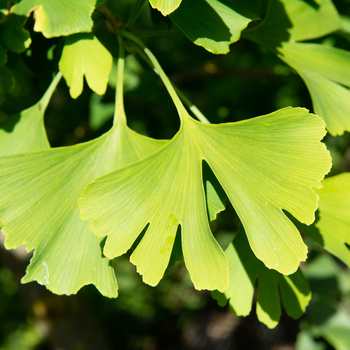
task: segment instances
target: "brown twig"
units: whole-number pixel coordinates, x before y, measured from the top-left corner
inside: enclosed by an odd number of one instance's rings
[[[101,4],[97,9],[97,10],[105,20],[108,27],[111,32],[117,35],[119,34],[125,23],[117,16],[111,12],[111,11],[107,6],[106,4]]]

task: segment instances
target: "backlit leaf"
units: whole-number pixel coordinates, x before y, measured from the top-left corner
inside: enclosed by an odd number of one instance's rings
[[[153,8],[157,9],[165,16],[166,16],[175,11],[180,5],[182,1],[183,0],[150,0],[150,3]]]
[[[113,59],[110,53],[93,34],[77,34],[66,38],[61,58],[59,63],[59,67],[70,88],[70,93],[73,98],[77,98],[82,93],[83,89],[84,75],[90,88],[97,93],[101,95],[105,93],[113,63]]]
[[[169,261],[178,226],[181,225],[181,236],[184,260],[196,288],[224,291],[228,288],[228,266],[226,257],[211,233],[208,223],[206,201],[202,180],[202,162],[207,163],[222,186],[244,225],[252,251],[268,267],[288,275],[296,271],[300,262],[306,260],[306,248],[296,228],[281,210],[285,210],[303,222],[309,224],[313,222],[318,198],[312,187],[321,188],[320,182],[330,167],[330,156],[324,145],[319,142],[325,134],[324,123],[318,116],[308,114],[307,110],[287,108],[268,115],[236,123],[213,125],[193,121],[184,111],[181,129],[171,141],[156,152],[135,163],[97,179],[86,188],[80,200],[81,213],[84,219],[93,219],[91,229],[99,238],[107,236],[103,254],[112,259],[125,253],[134,243],[143,229],[147,226],[146,232],[130,258],[147,284],[156,285],[162,277]]]
[[[350,52],[340,49],[318,44],[296,43],[284,43],[279,49],[279,57],[296,70],[305,82],[309,90],[314,106],[315,112],[325,120],[329,132],[333,135],[339,135],[344,133],[344,131],[350,131],[350,117],[349,113],[350,107]]]
[[[349,250],[350,241],[350,173],[344,173],[325,179],[322,183],[324,187],[318,190],[319,198],[319,220],[313,226],[302,228],[308,235],[323,246],[328,251],[341,260],[350,267],[350,248]]]
[[[11,12],[18,15],[28,17],[31,12],[34,12],[35,23],[34,28],[35,31],[42,32],[45,37],[49,38],[59,36],[68,35],[81,32],[90,32],[92,28],[92,24],[91,15],[95,7],[96,0],[30,0],[22,0],[11,8]]]
[[[0,158],[0,190],[2,194],[0,202],[0,216],[2,232],[6,237],[5,246],[9,249],[25,244],[28,251],[36,249],[23,281],[28,282],[36,280],[57,294],[75,294],[83,285],[94,283],[103,295],[113,297],[117,296],[117,286],[111,261],[103,256],[101,251],[102,241],[97,239],[89,231],[89,224],[80,220],[77,201],[85,186],[95,177],[115,169],[143,156],[157,148],[162,143],[137,134],[127,128],[125,122],[119,121],[108,133],[93,141],[69,147],[49,149]]]
[[[260,321],[266,324],[269,328],[273,328],[278,324],[281,314],[281,306],[280,295],[287,313],[294,318],[300,317],[303,313],[310,300],[311,296],[307,281],[300,270],[289,276],[282,275],[273,270],[267,269],[262,262],[257,259],[249,246],[243,229],[240,229],[237,235],[233,241],[228,247],[225,252],[227,256],[229,264],[230,286],[223,295],[216,295],[216,298],[229,300],[229,304],[234,313],[240,316],[247,316],[251,311],[256,281],[258,281],[257,315]]]
[[[260,0],[249,1],[249,5],[246,1],[208,0],[192,0],[182,2],[180,8],[169,16],[175,24],[181,29],[188,38],[196,44],[215,54],[224,54],[229,52],[229,45],[239,40],[242,31],[253,20],[259,18],[261,4]]]

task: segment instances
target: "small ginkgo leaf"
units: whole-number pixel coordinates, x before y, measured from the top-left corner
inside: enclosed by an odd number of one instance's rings
[[[300,262],[305,260],[307,250],[296,228],[282,211],[285,210],[303,222],[309,224],[313,222],[318,198],[312,188],[322,187],[320,182],[329,170],[331,161],[329,153],[320,141],[325,134],[325,126],[322,119],[302,109],[287,108],[268,115],[236,123],[213,125],[193,121],[184,111],[182,117],[183,121],[179,132],[168,144],[140,161],[99,178],[87,186],[79,202],[83,220],[93,219],[91,229],[99,238],[107,236],[103,252],[110,259],[125,253],[134,243],[143,229],[148,228],[130,258],[147,284],[156,285],[162,277],[168,264],[177,230],[180,224],[184,261],[188,269],[195,288],[224,291],[228,288],[228,266],[226,257],[211,233],[208,222],[205,193],[202,181],[202,165],[204,161],[208,164],[233,205],[244,226],[253,252],[268,267],[288,275],[296,271]]]
[[[341,260],[350,267],[350,214],[350,173],[344,173],[325,179],[322,183],[324,187],[316,191],[319,195],[319,219],[311,227],[300,227],[306,233],[314,240],[319,243],[329,252]]]
[[[307,281],[300,270],[289,276],[282,275],[273,270],[268,269],[256,258],[249,245],[242,227],[233,241],[228,247],[225,252],[227,256],[229,264],[230,285],[224,294],[214,293],[212,294],[223,306],[228,300],[231,309],[237,316],[247,316],[251,312],[256,281],[258,280],[258,292],[256,312],[259,320],[265,324],[270,328],[274,328],[278,324],[281,314],[281,299],[288,315],[294,318],[299,318],[304,312],[310,300],[311,296]]]
[[[183,1],[179,9],[170,15],[171,20],[183,31],[186,36],[197,45],[202,46],[207,50],[216,54],[224,54],[229,52],[229,45],[239,40],[242,30],[245,29],[252,20],[259,18],[261,4],[261,0],[248,1],[206,0],[192,0],[190,1]]]
[[[84,75],[90,88],[98,94],[103,95],[106,90],[113,62],[112,56],[110,53],[93,34],[76,34],[65,39],[65,43],[60,61],[59,62],[59,67],[69,87],[72,98],[76,98],[82,93],[83,89]]]
[[[284,43],[279,49],[279,57],[296,70],[304,80],[309,90],[314,106],[315,112],[325,120],[329,132],[333,135],[339,135],[344,133],[344,131],[350,131],[350,118],[349,114],[350,106],[350,52],[340,49],[318,44],[296,43]]]
[[[180,5],[182,1],[183,0],[149,0],[152,7],[158,10],[165,16],[166,16],[175,11]]]
[[[59,0],[23,0],[11,7],[11,13],[21,16],[28,17],[31,12],[34,12],[34,17],[35,21],[34,30],[38,32],[42,32],[45,37],[49,38],[59,36],[64,36],[81,32],[90,32],[92,28],[92,24],[91,15],[94,9],[96,0]]]
[[[5,246],[9,249],[25,244],[28,251],[35,249],[34,254],[23,282],[37,281],[58,294],[74,294],[84,285],[94,283],[103,295],[111,297],[117,296],[117,286],[113,268],[109,259],[102,256],[101,247],[104,243],[89,232],[89,224],[80,220],[77,202],[85,186],[95,177],[125,165],[145,155],[159,147],[163,143],[138,135],[129,129],[121,119],[108,133],[93,141],[69,147],[49,149],[0,158],[0,190],[2,194],[0,201],[0,220],[3,234],[6,235]]]
[[[0,156],[9,155],[17,153],[26,152],[48,148],[50,147],[47,137],[44,125],[44,114],[50,99],[57,85],[61,78],[61,74],[58,73],[43,97],[34,105],[16,115],[12,116],[5,122],[0,125]]]

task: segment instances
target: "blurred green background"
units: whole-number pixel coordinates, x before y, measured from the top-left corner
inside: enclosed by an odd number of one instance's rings
[[[197,349],[239,349],[304,350],[350,349],[350,279],[346,269],[341,263],[322,251],[320,247],[308,241],[310,252],[308,261],[303,268],[313,292],[313,299],[304,317],[296,322],[283,314],[280,324],[272,330],[259,323],[254,312],[247,318],[237,317],[226,308],[219,307],[207,291],[195,291],[182,262],[178,262],[156,288],[145,285],[126,256],[116,259],[115,266],[121,295],[115,300],[103,298],[93,286],[84,287],[76,296],[55,296],[36,283],[25,285],[19,284],[31,255],[23,250],[5,251],[1,235],[0,262],[0,350],[65,349],[140,349],[144,350]],[[146,6],[134,28],[154,53],[173,82],[206,116],[213,123],[237,121],[265,114],[286,106],[301,106],[313,111],[308,91],[299,76],[267,50],[251,42],[242,40],[232,46],[229,55],[215,56],[194,45],[167,20]],[[48,86],[56,69],[63,43],[61,38],[47,39],[31,30],[34,20],[29,20],[26,26],[31,32],[32,44],[28,52],[18,55],[10,52],[7,65],[0,68],[0,122],[37,102]],[[50,142],[53,147],[74,144],[92,139],[108,130],[111,125],[114,107],[115,66],[106,95],[102,97],[95,94],[86,86],[82,95],[73,101],[63,80],[60,84],[51,101],[45,117],[45,122]],[[126,65],[125,104],[129,126],[138,132],[157,138],[172,138],[179,126],[177,114],[170,98],[158,78],[143,61],[129,54]],[[350,170],[350,134],[336,137],[326,136],[325,141],[333,157],[332,175]],[[229,207],[212,225],[213,232],[224,248],[233,237],[239,221],[233,209]],[[126,21],[134,2],[129,0],[110,0],[107,5]],[[330,44],[350,50],[350,44],[346,37],[333,35],[318,41],[325,41]],[[334,3],[342,14],[350,16],[350,0],[338,0]],[[114,55],[117,51],[115,38],[101,35],[100,39]],[[96,14],[94,30],[97,36],[104,30],[104,22]]]

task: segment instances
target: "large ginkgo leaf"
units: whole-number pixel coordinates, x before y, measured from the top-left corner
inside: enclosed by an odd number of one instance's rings
[[[310,300],[311,296],[307,281],[300,270],[289,276],[282,275],[273,270],[268,269],[256,258],[249,245],[243,230],[241,228],[233,241],[225,251],[229,264],[230,283],[229,287],[224,294],[212,293],[222,306],[229,300],[229,304],[232,311],[239,316],[246,316],[251,312],[256,280],[258,280],[258,291],[256,312],[259,320],[264,323],[270,328],[274,327],[278,324],[281,314],[281,301],[282,301],[288,315],[294,318],[298,318],[302,315]]]
[[[142,275],[145,282],[155,286],[161,279],[168,264],[177,230],[180,224],[184,260],[196,288],[224,291],[228,288],[228,266],[226,257],[210,231],[207,215],[206,200],[202,180],[202,166],[203,160],[209,165],[234,207],[244,225],[253,253],[269,267],[285,274],[296,272],[300,262],[306,259],[306,248],[296,228],[282,211],[287,211],[301,221],[308,224],[313,222],[318,198],[312,187],[321,188],[320,182],[331,166],[329,153],[320,141],[325,134],[324,123],[318,116],[308,114],[307,110],[287,108],[268,115],[236,123],[213,125],[196,122],[183,112],[181,129],[175,137],[158,151],[135,163],[97,179],[86,188],[80,200],[81,213],[84,219],[93,219],[91,230],[99,237],[107,237],[103,253],[111,259],[126,252],[146,227],[144,235],[130,258]]]
[[[120,46],[121,56],[118,60],[118,79],[114,125],[110,131],[95,140],[69,147],[63,147],[0,157],[0,191],[2,195],[0,199],[0,224],[2,231],[6,236],[5,247],[9,249],[25,244],[28,251],[35,250],[26,274],[22,281],[27,282],[35,280],[44,285],[56,294],[75,294],[82,286],[93,283],[104,296],[117,297],[117,283],[111,261],[102,255],[103,240],[95,238],[89,231],[88,223],[81,221],[77,204],[78,199],[86,185],[95,177],[128,164],[160,147],[164,143],[137,134],[127,127],[123,104],[123,73],[124,63],[122,46]]]
[[[183,0],[149,0],[152,7],[157,9],[165,16],[166,16],[175,11],[180,5],[182,1]]]
[[[43,97],[34,105],[16,115],[12,116],[5,122],[0,125],[0,156],[8,155],[17,153],[49,148],[49,144],[44,125],[44,114],[50,99],[61,77],[61,73],[58,73]]]
[[[350,107],[350,52],[340,49],[318,44],[294,43],[284,43],[279,49],[279,57],[296,70],[304,80],[310,92],[315,111],[319,115],[325,120],[329,132],[333,135],[338,135],[350,130],[350,117],[349,113]]]
[[[207,50],[216,54],[224,54],[229,52],[229,45],[239,40],[242,30],[246,28],[251,21],[258,18],[260,14],[262,5],[260,0],[248,1],[208,0],[192,0],[190,1],[183,1],[178,9],[174,13],[170,15],[171,20],[181,29],[188,38],[196,44],[202,46]]]
[[[77,98],[82,93],[83,89],[84,75],[90,88],[98,94],[101,95],[105,93],[107,86],[110,73],[112,68],[113,60],[112,56],[110,53],[93,34],[76,34],[65,39],[65,44],[59,64],[59,67],[70,88],[70,93],[73,98]]]
[[[154,150],[159,146],[159,142],[144,137],[129,130],[123,122],[119,121],[110,132],[93,141],[69,147],[50,149],[0,158],[0,191],[2,195],[0,201],[0,218],[2,233],[6,235],[5,247],[9,249],[25,244],[28,251],[35,249],[34,255],[22,281],[26,282],[36,280],[57,294],[74,294],[83,286],[90,283],[95,284],[102,294],[111,297],[117,295],[117,287],[113,269],[110,260],[102,256],[102,242],[89,232],[89,224],[80,220],[77,201],[85,186],[96,177],[133,161]]]
[[[92,28],[92,24],[91,15],[97,0],[23,0],[12,7],[11,12],[21,16],[29,17],[30,12],[34,12],[35,23],[34,28],[35,31],[42,32],[45,37],[49,38],[59,36],[68,35],[81,32],[90,32]]]
[[[324,187],[318,190],[319,198],[319,218],[315,224],[309,227],[302,227],[302,230],[319,243],[328,251],[341,260],[350,267],[350,214],[350,173],[342,173],[342,174],[327,178],[322,183]]]

